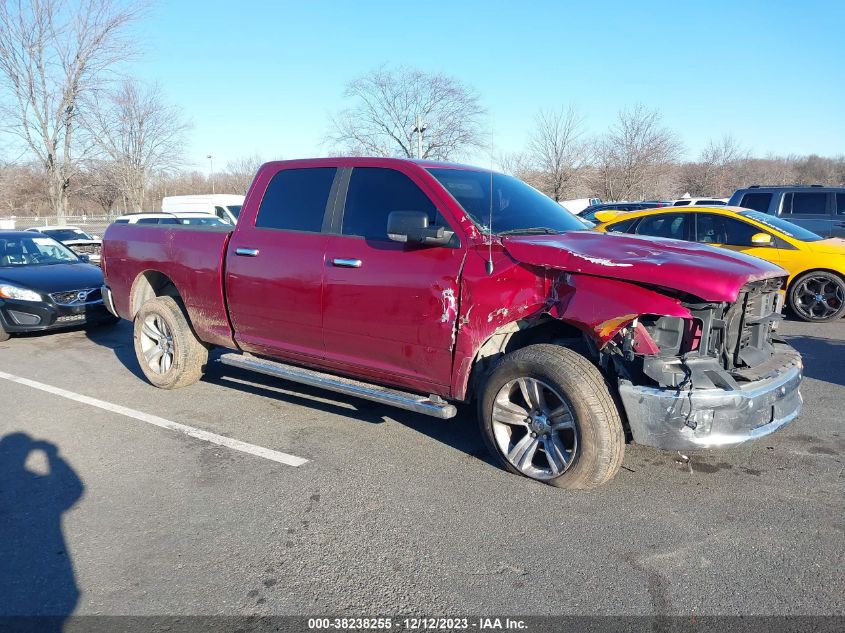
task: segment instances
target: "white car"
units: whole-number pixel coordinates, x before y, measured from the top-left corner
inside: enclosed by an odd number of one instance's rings
[[[170,213],[191,212],[200,212],[215,215],[224,222],[235,225],[245,199],[244,195],[224,194],[202,194],[196,195],[166,196],[162,199],[162,212]]]
[[[671,202],[670,206],[723,206],[727,205],[728,199],[726,198],[681,198]]]
[[[48,236],[70,248],[75,254],[87,256],[91,264],[100,265],[102,241],[100,237],[96,235],[91,235],[75,226],[47,226],[26,229],[27,231],[41,233]]]
[[[153,224],[176,225],[210,226],[227,227],[232,228],[231,224],[222,220],[214,215],[206,213],[192,212],[154,213],[137,213],[124,215],[119,217],[114,220],[114,224]]]

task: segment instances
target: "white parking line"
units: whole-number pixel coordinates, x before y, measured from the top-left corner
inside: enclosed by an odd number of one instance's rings
[[[0,379],[6,380],[91,406],[115,413],[163,428],[179,432],[201,440],[291,466],[297,467],[307,463],[307,459],[229,438],[149,414],[49,385],[0,371]]]

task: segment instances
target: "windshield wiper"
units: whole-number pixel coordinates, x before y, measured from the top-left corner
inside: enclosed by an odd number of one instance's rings
[[[499,232],[498,235],[502,236],[509,235],[513,235],[552,234],[559,234],[562,232],[557,230],[546,227],[528,227],[524,228],[517,228]]]

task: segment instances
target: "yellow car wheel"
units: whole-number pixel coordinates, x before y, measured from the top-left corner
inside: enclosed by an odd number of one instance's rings
[[[795,315],[802,320],[810,322],[828,322],[841,318],[845,312],[845,280],[837,274],[825,271],[810,271],[800,276],[791,284],[788,295],[789,306]]]

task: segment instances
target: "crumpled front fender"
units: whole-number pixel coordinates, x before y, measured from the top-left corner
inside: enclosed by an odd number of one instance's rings
[[[455,324],[457,330],[451,396],[462,400],[466,397],[470,374],[482,348],[494,337],[513,333],[544,317],[553,317],[581,331],[601,350],[625,327],[637,318],[646,315],[693,318],[679,300],[635,283],[591,275],[542,271],[513,262],[498,264],[492,276],[481,270],[475,271],[471,258],[462,280],[459,314]]]
[[[648,314],[686,318],[692,318],[690,312],[676,299],[632,283],[606,278],[583,275],[564,274],[553,283],[551,290],[552,301],[548,311],[550,315],[572,325],[593,336],[600,349],[624,327],[640,316]]]

